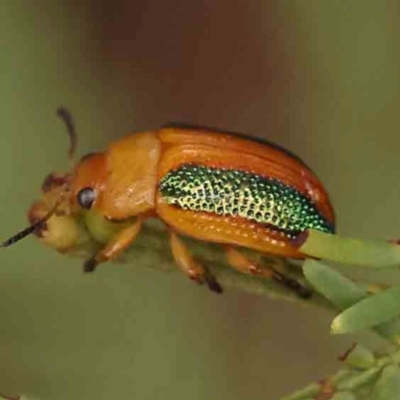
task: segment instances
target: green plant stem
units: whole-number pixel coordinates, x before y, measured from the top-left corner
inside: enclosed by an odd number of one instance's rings
[[[334,309],[330,302],[317,293],[313,293],[312,298],[304,299],[299,297],[294,291],[275,281],[248,275],[238,272],[228,265],[223,247],[220,245],[198,241],[185,237],[183,239],[196,259],[207,266],[226,290],[233,289],[245,292],[298,303],[305,306],[312,305],[324,308],[332,311]],[[144,226],[135,243],[119,258],[114,261],[125,264],[171,272],[180,271],[173,260],[169,244],[168,233],[163,225],[153,220]],[[265,265],[269,263],[273,264],[275,268],[290,275],[291,277],[302,280],[303,276],[301,267],[283,259],[279,259],[261,256],[259,252],[253,252],[242,249],[252,259]],[[91,257],[96,248],[93,242],[86,242],[78,248],[72,249],[65,254],[85,259]],[[182,280],[186,278],[182,274]]]

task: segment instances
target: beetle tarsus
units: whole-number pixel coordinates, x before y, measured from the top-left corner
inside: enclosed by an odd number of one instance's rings
[[[219,294],[223,293],[223,288],[219,283],[209,268],[203,265],[204,273],[203,277],[204,281],[210,290],[215,293]]]
[[[296,292],[297,295],[301,298],[306,299],[311,297],[312,295],[312,291],[307,287],[301,284],[301,283],[294,279],[287,277],[280,273],[276,271],[275,272],[273,276],[273,277],[276,281],[281,283],[290,289]]]
[[[299,284],[297,288],[295,288],[295,290],[298,296],[303,299],[309,299],[312,295],[312,290],[307,287],[303,285]]]
[[[223,288],[218,282],[215,278],[215,277],[211,275],[212,276],[207,276],[205,279],[207,285],[209,289],[215,293],[220,294],[222,294],[224,290],[223,289]]]
[[[91,258],[85,262],[83,268],[83,272],[86,273],[93,272],[96,268],[98,264],[98,262],[94,256],[93,258]]]

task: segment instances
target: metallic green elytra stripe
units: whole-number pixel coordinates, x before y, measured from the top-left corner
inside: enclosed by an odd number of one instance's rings
[[[276,179],[270,179],[244,171],[185,164],[165,175],[160,181],[159,189],[164,201],[187,210],[200,211],[221,215],[238,216],[263,224],[271,226],[293,238],[300,232],[310,228],[333,233],[335,228],[324,218],[310,199],[302,194],[293,187],[285,184]]]

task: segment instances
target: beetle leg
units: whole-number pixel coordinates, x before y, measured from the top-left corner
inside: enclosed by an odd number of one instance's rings
[[[286,276],[275,269],[270,265],[261,266],[248,258],[235,248],[227,246],[226,251],[227,260],[230,266],[243,273],[270,279],[272,279],[284,285],[294,291],[299,297],[306,298],[310,297],[311,291],[296,280]]]
[[[178,236],[178,235],[171,230],[170,237],[170,244],[174,260],[181,270],[191,279],[195,281],[200,284],[206,283],[209,289],[217,293],[222,293],[223,289],[222,288],[208,268],[196,262],[190,253],[187,247],[183,242]]]
[[[133,243],[141,229],[142,221],[140,217],[136,221],[116,234],[97,254],[88,260],[84,264],[84,272],[92,272],[96,267],[99,263],[108,261],[115,258],[123,251],[127,248]]]

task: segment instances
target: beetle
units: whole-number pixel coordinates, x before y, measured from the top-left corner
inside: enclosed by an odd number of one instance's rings
[[[300,158],[278,145],[232,132],[185,124],[167,124],[158,129],[131,134],[111,143],[104,152],[88,154],[75,164],[70,173],[63,175],[50,174],[42,188],[44,192],[56,191],[51,200],[55,203],[43,217],[34,206],[29,212],[30,226],[3,243],[3,248],[34,232],[39,235],[54,214],[80,215],[89,211],[120,228],[84,265],[84,272],[91,272],[100,264],[115,258],[135,242],[145,219],[157,217],[168,226],[170,245],[175,262],[188,277],[199,283],[204,283],[213,291],[220,293],[222,288],[208,268],[194,259],[180,236],[188,236],[202,241],[219,243],[224,246],[229,265],[244,273],[272,278],[298,290],[301,285],[272,268],[259,266],[241,252],[240,248],[253,249],[270,255],[299,259],[306,258],[298,249],[295,239],[309,228],[331,233],[335,233],[335,214],[326,190],[315,174]],[[76,135],[70,114],[62,107],[58,113],[65,120],[71,139],[70,156],[74,153]]]

